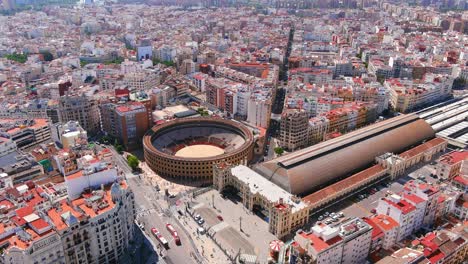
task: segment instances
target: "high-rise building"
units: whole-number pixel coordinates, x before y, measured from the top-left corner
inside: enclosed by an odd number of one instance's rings
[[[148,59],[152,59],[153,55],[152,47],[151,42],[149,39],[143,39],[145,40],[141,40],[141,41],[137,47],[137,60],[140,61],[146,60]]]
[[[94,135],[100,131],[100,120],[98,103],[93,99],[89,98],[84,95],[80,96],[73,96],[65,95],[67,96],[60,97],[58,109],[59,115],[59,119],[61,123],[66,123],[69,121],[78,121],[81,127],[89,133],[89,134]]]
[[[288,109],[282,113],[281,117],[280,140],[280,146],[286,149],[291,151],[308,146],[310,140],[308,135],[309,119],[308,113],[304,110]]]
[[[120,140],[125,148],[130,149],[139,145],[143,136],[149,128],[149,121],[146,107],[142,103],[136,102],[131,102],[126,104],[121,105],[110,103],[101,105],[102,124],[102,128],[104,132]]]
[[[248,110],[247,121],[251,124],[255,126],[264,127],[262,128],[267,128],[269,124],[271,112],[271,98],[258,93],[253,93],[249,99],[248,104]]]

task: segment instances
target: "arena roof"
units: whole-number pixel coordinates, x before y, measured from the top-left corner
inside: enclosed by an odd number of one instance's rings
[[[399,153],[410,147],[434,136],[434,131],[429,124],[415,115],[403,115],[374,124],[338,137],[260,164],[256,169],[261,174],[292,194],[308,194],[322,187],[342,178],[350,175],[357,171],[367,167],[374,162],[375,157],[388,152]]]

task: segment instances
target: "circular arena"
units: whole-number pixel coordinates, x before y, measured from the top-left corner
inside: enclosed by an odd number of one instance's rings
[[[161,176],[167,178],[180,182],[208,183],[212,181],[213,168],[213,164],[223,161],[233,164],[246,164],[251,160],[254,143],[254,138],[252,132],[246,127],[238,122],[217,118],[206,118],[200,117],[196,118],[179,119],[171,121],[155,126],[147,132],[143,139],[144,154],[146,162],[150,168]]]

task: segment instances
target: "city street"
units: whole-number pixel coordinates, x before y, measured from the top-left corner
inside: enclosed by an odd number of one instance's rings
[[[180,215],[179,211],[181,212],[185,211],[185,205],[188,200],[187,191],[193,189],[174,184],[156,176],[154,172],[150,171],[144,162],[139,163],[143,170],[143,174],[133,174],[128,166],[124,157],[116,153],[112,147],[114,153],[116,162],[125,174],[129,185],[135,193],[135,200],[137,211],[137,221],[144,225],[144,233],[160,256],[165,256],[164,260],[160,257],[158,263],[166,263],[170,264],[187,263],[230,263],[224,253],[208,238],[197,233],[197,224],[186,214]],[[169,242],[169,249],[165,250],[151,232],[152,227],[157,229]],[[166,223],[170,223],[178,232],[181,242],[180,246],[176,245],[173,238],[166,228]],[[175,198],[166,198],[164,191],[166,187]],[[154,187],[157,185],[161,187],[159,191]]]
[[[158,248],[154,249],[161,255],[161,251],[165,258],[163,262],[159,257],[161,263],[172,263],[176,264],[181,263],[202,263],[194,258],[201,258],[199,254],[190,239],[191,239],[182,229],[173,215],[170,210],[167,210],[167,204],[163,201],[164,192],[157,192],[155,188],[150,185],[147,185],[140,175],[133,174],[127,164],[125,159],[112,148],[111,148],[114,153],[115,160],[118,166],[125,174],[129,185],[132,189],[135,195],[135,203],[137,210],[137,221],[145,226],[144,231],[146,235],[153,243]],[[163,250],[159,243],[151,233],[153,227],[157,229],[169,242],[169,250]],[[166,223],[170,223],[178,232],[181,241],[181,245],[177,246],[173,240],[173,238],[166,228]]]
[[[192,256],[197,255],[196,250],[190,242],[190,239],[180,227],[178,223],[171,214],[168,214],[165,206],[160,204],[159,196],[163,194],[154,194],[154,190],[152,187],[144,185],[136,176],[128,180],[129,186],[134,190],[135,196],[135,201],[137,209],[137,218],[138,222],[144,225],[146,235],[153,241],[155,245],[161,245],[151,233],[151,228],[156,228],[169,242],[169,250],[164,250],[163,255],[166,255],[165,263],[199,263]],[[178,232],[181,242],[181,246],[176,245],[173,238],[166,228],[166,223],[170,223]],[[162,247],[156,250],[160,253]]]

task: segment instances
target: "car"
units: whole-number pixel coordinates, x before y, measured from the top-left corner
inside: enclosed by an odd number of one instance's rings
[[[324,215],[325,217],[329,216],[329,212],[325,212]]]
[[[322,221],[324,217],[323,216],[319,216],[318,219],[320,221]]]
[[[170,193],[169,198],[175,198],[176,196],[177,195],[171,194]]]
[[[201,227],[200,227],[198,228],[197,229],[197,233],[201,235],[205,234],[205,229]]]
[[[328,219],[324,222],[327,224],[331,224],[333,222],[329,219]]]
[[[344,213],[343,212],[339,212],[338,214],[340,218],[344,217]]]
[[[358,195],[359,200],[360,199],[364,199],[365,198],[364,195],[360,194],[361,195]]]
[[[336,216],[336,213],[332,212],[329,216],[332,218]]]
[[[203,218],[201,218],[196,222],[200,225],[204,224],[204,222],[205,222]]]
[[[336,217],[331,220],[334,222],[336,222],[340,220],[338,219],[340,218]]]
[[[194,219],[197,221],[202,217],[198,214],[194,216]]]
[[[374,214],[376,213],[376,209],[372,209],[370,212]]]
[[[221,215],[217,215],[218,220],[223,221],[224,221],[223,217]]]

